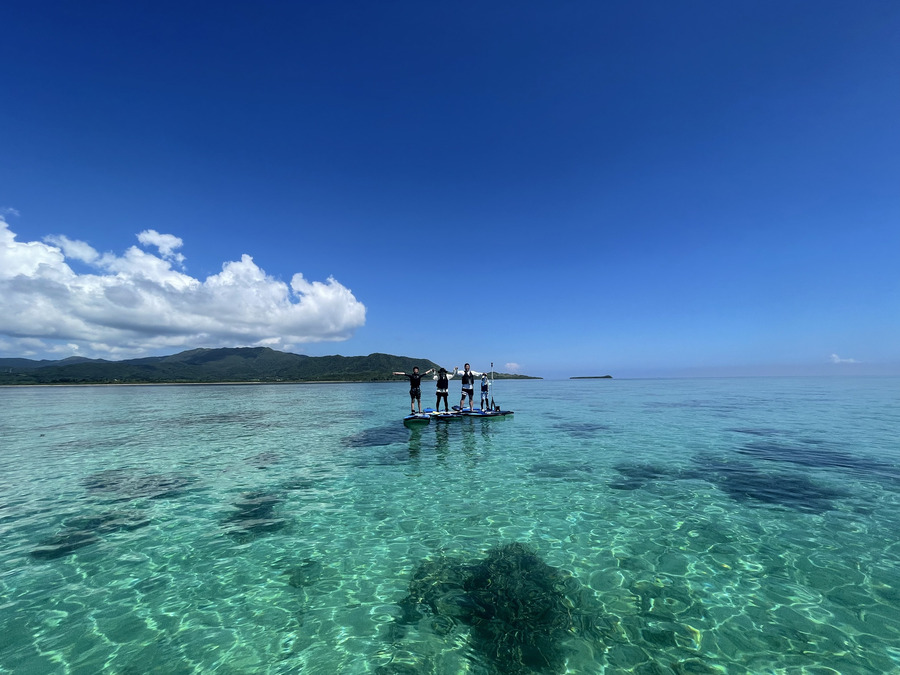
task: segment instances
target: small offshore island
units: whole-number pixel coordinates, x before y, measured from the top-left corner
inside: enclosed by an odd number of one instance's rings
[[[612,375],[604,375],[602,376],[575,376],[568,378],[573,380],[578,379],[612,379]]]
[[[32,360],[21,358],[0,358],[0,385],[192,384],[350,382],[380,382],[399,381],[390,374],[394,371],[410,371],[417,365],[423,372],[431,368],[439,369],[440,365],[430,360],[376,353],[365,356],[344,357],[339,355],[315,357],[277,351],[267,347],[240,348],[195,349],[168,356],[115,361],[75,357],[59,360]],[[535,377],[494,372],[494,379],[542,379]]]

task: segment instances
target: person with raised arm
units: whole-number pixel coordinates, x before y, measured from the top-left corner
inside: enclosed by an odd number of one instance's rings
[[[464,408],[464,402],[467,396],[469,401],[469,409],[473,410],[473,402],[475,378],[483,374],[480,372],[470,370],[470,364],[466,363],[461,377],[462,385],[462,391],[460,404],[459,406],[461,410]]]
[[[405,376],[410,380],[411,413],[415,415],[416,411],[414,406],[418,406],[418,413],[422,413],[421,406],[421,380],[423,375],[434,372],[433,368],[420,375],[418,366],[415,366],[412,373],[398,372],[393,372],[392,375]]]
[[[448,398],[449,388],[449,380],[458,373],[458,368],[454,368],[453,373],[448,373],[446,369],[441,367],[438,373],[433,378],[436,382],[436,401],[435,410],[439,411],[441,399],[445,406],[445,412],[449,412]]]

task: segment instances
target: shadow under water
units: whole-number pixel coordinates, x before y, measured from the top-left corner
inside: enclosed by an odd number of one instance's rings
[[[621,464],[614,467],[626,480],[609,483],[610,488],[629,490],[639,489],[654,481],[669,480],[701,480],[712,483],[735,501],[750,505],[757,504],[774,505],[810,513],[822,513],[834,508],[834,500],[851,496],[848,491],[828,486],[798,473],[763,471],[748,462],[727,460],[707,454],[702,454],[695,457],[696,468],[684,470],[648,464]]]
[[[601,644],[601,631],[596,622],[600,612],[590,601],[591,594],[572,577],[545,563],[533,550],[521,543],[512,543],[491,549],[485,558],[470,563],[457,558],[442,558],[423,562],[415,572],[409,586],[409,595],[400,602],[401,616],[391,630],[392,643],[405,634],[404,627],[426,620],[435,631],[442,635],[452,634],[460,623],[468,627],[468,643],[473,653],[486,662],[492,672],[501,674],[560,673],[564,671],[568,648],[573,639],[586,640],[593,644]]]
[[[821,447],[810,447],[814,443],[808,442],[806,446],[791,445],[770,441],[759,441],[746,444],[736,451],[741,455],[764,461],[789,463],[794,465],[819,469],[835,470],[860,476],[881,479],[889,478],[896,482],[900,477],[900,467],[880,460],[853,455],[837,450],[833,450]]]
[[[275,452],[267,451],[268,452],[263,452],[251,457],[247,458],[247,463],[261,470],[265,470],[281,462],[282,460],[281,456]]]
[[[154,499],[165,499],[178,497],[185,493],[187,489],[196,479],[176,474],[159,474],[137,475],[123,468],[100,471],[83,479],[82,483],[89,493],[106,496],[110,501],[128,501],[141,498]]]
[[[605,424],[588,422],[561,422],[553,425],[554,428],[575,438],[591,438],[601,433],[610,431],[611,427]]]
[[[76,516],[64,522],[64,528],[54,536],[44,541],[30,552],[31,557],[40,560],[51,560],[71,554],[77,550],[100,542],[103,535],[126,531],[133,531],[151,524],[150,520],[140,511],[127,512],[113,511],[94,516]]]
[[[647,482],[668,478],[671,471],[649,464],[622,464],[613,466],[625,479],[608,484],[610,488],[620,490],[633,490],[643,488]]]
[[[396,444],[402,444],[408,441],[409,437],[409,430],[403,425],[398,424],[394,425],[388,425],[366,429],[346,437],[341,440],[346,447],[353,448],[358,448],[375,447]]]
[[[225,520],[228,533],[241,539],[249,539],[259,535],[280,531],[287,523],[287,519],[275,516],[275,507],[283,501],[277,495],[259,491],[243,493],[233,505],[237,510]]]
[[[589,481],[592,477],[593,469],[590,465],[584,464],[563,463],[557,462],[542,462],[534,465],[528,469],[528,473],[539,478],[557,479],[569,481]]]
[[[799,473],[776,471],[763,471],[748,462],[738,461],[728,461],[712,456],[700,455],[695,460],[705,468],[683,473],[684,478],[700,478],[713,483],[736,501],[751,505],[755,503],[780,506],[807,513],[821,513],[834,509],[834,500],[851,496],[848,491],[831,487]]]

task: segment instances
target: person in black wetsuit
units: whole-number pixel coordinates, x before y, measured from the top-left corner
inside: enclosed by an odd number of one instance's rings
[[[481,375],[482,373],[470,370],[470,364],[466,363],[464,367],[464,371],[461,376],[462,384],[462,391],[460,405],[461,410],[464,406],[465,397],[468,396],[470,411],[473,407],[474,385],[476,377]]]
[[[418,406],[418,412],[421,413],[421,392],[420,388],[422,375],[434,372],[433,368],[428,370],[424,374],[420,374],[418,366],[415,366],[411,374],[396,371],[391,374],[395,375],[406,376],[410,381],[411,413],[416,413],[414,406]]]
[[[442,367],[434,378],[436,381],[436,402],[435,409],[439,411],[440,401],[444,400],[445,411],[449,412],[448,400],[449,380],[458,372],[458,368],[454,368],[454,372],[449,374],[446,369]]]

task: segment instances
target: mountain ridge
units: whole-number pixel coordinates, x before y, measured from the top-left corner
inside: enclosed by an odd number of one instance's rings
[[[277,351],[267,347],[241,347],[237,348],[197,348],[170,355],[116,361],[71,357],[57,361],[16,358],[0,358],[0,385],[73,384],[161,384],[243,382],[364,382],[397,381],[392,371],[411,372],[416,365],[423,371],[441,366],[428,359],[399,356],[378,352],[363,356],[346,356],[336,355],[316,357]],[[518,375],[495,373],[495,379],[541,379]]]

